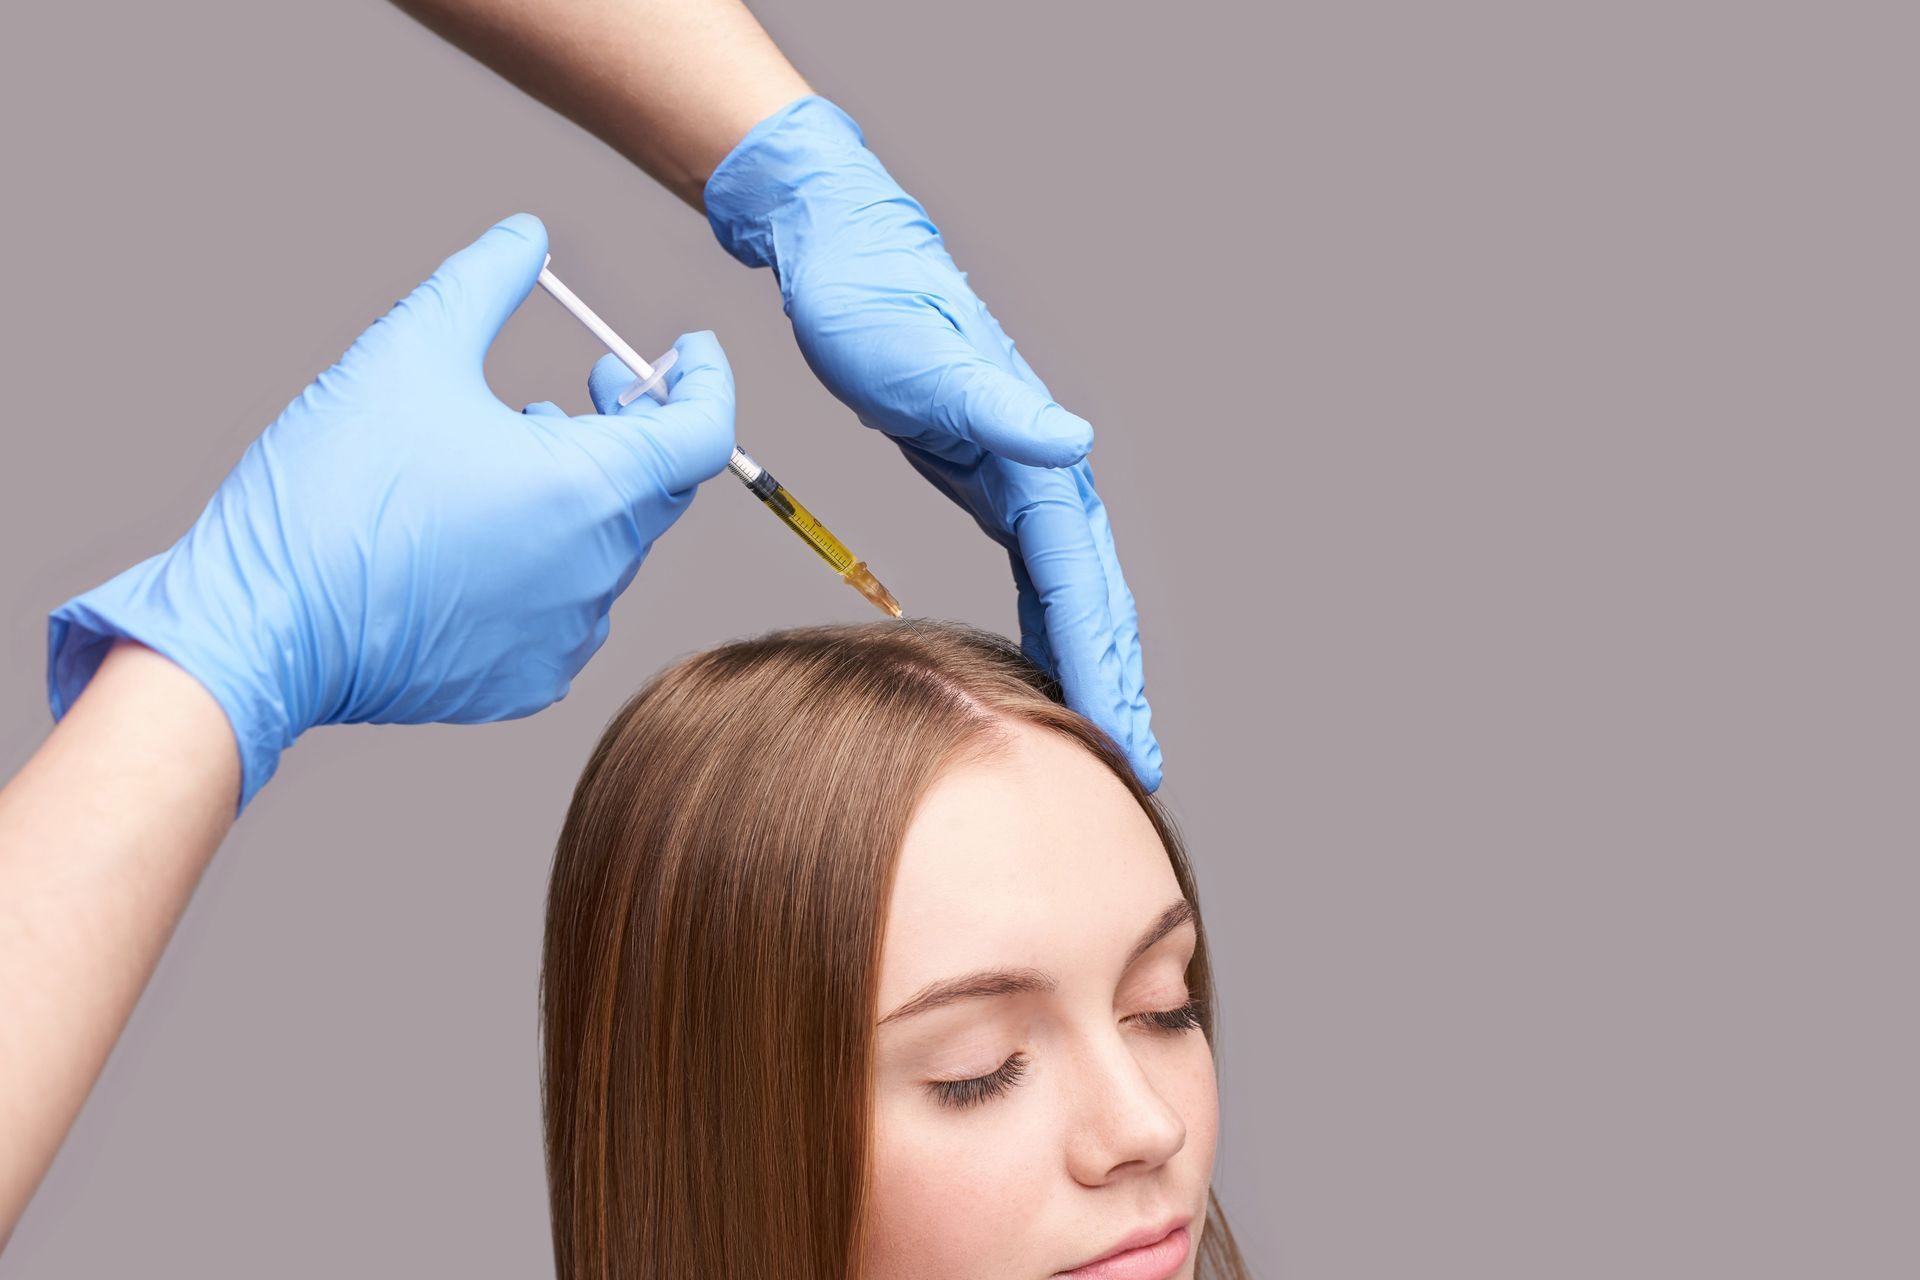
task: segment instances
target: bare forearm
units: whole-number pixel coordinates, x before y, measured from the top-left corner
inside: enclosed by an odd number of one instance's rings
[[[221,707],[203,687],[163,656],[124,641],[114,647],[85,691],[34,756],[0,791],[0,1135],[0,1244],[5,1240],[47,1168],[122,1030],[210,857],[232,823],[240,776],[235,740]]]
[[[394,0],[398,6],[517,85],[594,133],[698,209],[706,178],[753,124],[811,90],[739,0]]]

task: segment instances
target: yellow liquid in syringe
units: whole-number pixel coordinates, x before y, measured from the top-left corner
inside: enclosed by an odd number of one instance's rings
[[[878,608],[897,619],[904,615],[899,603],[862,562],[774,477],[736,446],[728,467],[773,513],[821,556],[845,582]]]
[[[829,531],[783,486],[777,486],[772,494],[763,499],[765,505],[804,540],[840,574],[845,575],[855,563],[855,558],[849,549]]]

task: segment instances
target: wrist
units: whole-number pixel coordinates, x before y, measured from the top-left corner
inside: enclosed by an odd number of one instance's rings
[[[56,722],[65,716],[118,640],[133,640],[163,656],[200,683],[224,711],[241,760],[241,783],[235,816],[275,773],[280,755],[307,725],[286,691],[299,685],[293,668],[299,648],[274,639],[292,632],[290,610],[275,607],[271,592],[213,584],[175,546],[60,606],[49,615],[47,680],[50,707]]]
[[[703,190],[708,220],[723,248],[748,266],[772,266],[785,282],[820,231],[864,206],[891,199],[910,202],[865,143],[860,127],[845,111],[826,99],[813,94],[788,103],[755,125],[715,169]]]
[[[106,736],[90,754],[92,761],[114,776],[111,803],[145,813],[157,802],[174,801],[177,816],[189,809],[212,838],[204,842],[209,848],[235,819],[243,769],[229,718],[207,688],[175,663],[136,641],[120,638],[112,641],[83,697],[62,724],[82,733]],[[131,803],[143,791],[151,803]]]

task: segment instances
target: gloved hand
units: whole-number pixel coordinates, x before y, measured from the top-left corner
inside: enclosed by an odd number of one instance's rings
[[[566,417],[546,403],[517,413],[493,397],[483,377],[483,358],[502,325],[530,292],[548,250],[539,219],[523,214],[506,219],[452,258],[365,333],[252,443],[179,543],[53,611],[49,628],[49,698],[56,719],[74,702],[116,637],[128,636],[171,658],[206,686],[225,710],[239,743],[243,780],[237,811],[273,776],[281,751],[308,727],[335,722],[482,722],[526,716],[558,700],[607,635],[609,610],[654,541],[690,504],[696,484],[724,468],[733,444],[733,382],[725,357],[711,333],[683,336],[667,405],[643,397],[618,416]],[[596,405],[608,411],[627,382],[601,366],[591,380]]]
[[[1158,787],[1161,754],[1149,726],[1136,612],[1085,457],[1092,444],[1092,427],[1057,404],[956,268],[926,212],[889,177],[848,115],[822,98],[808,96],[786,106],[753,128],[711,175],[704,190],[709,221],[724,247],[748,266],[773,265],[800,348],[819,380],[866,424],[891,436],[922,475],[970,512],[983,530],[1009,550],[1018,593],[1023,650],[1060,680],[1068,703],[1106,730],[1126,750],[1143,785]]]

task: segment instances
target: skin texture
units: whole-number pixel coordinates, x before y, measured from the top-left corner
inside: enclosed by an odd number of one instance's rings
[[[171,661],[142,646],[122,640],[114,646],[79,699],[19,773],[0,790],[0,1136],[0,1248],[52,1159],[139,997],[199,878],[231,824],[240,780],[239,754],[224,711],[208,691]]]
[[[993,1276],[1041,1278],[1092,1261],[1133,1231],[1185,1215],[1193,1246],[1178,1275],[1193,1275],[1217,1133],[1217,1093],[1212,1051],[1200,1030],[1168,1031],[1143,1023],[1136,1014],[1176,1009],[1186,1002],[1185,972],[1196,942],[1192,924],[1182,924],[1129,965],[1133,945],[1182,895],[1164,850],[1145,816],[1114,778],[1080,748],[1040,728],[1012,726],[1005,747],[950,769],[923,799],[903,846],[892,893],[881,970],[875,1069],[875,1146],[865,1261],[874,1280]],[[1038,970],[1055,980],[1053,990],[970,998],[904,1017],[888,1016],[936,982],[998,968]],[[985,1076],[1017,1051],[1029,1060],[1018,1084],[961,1110],[929,1094],[927,1082]]]

